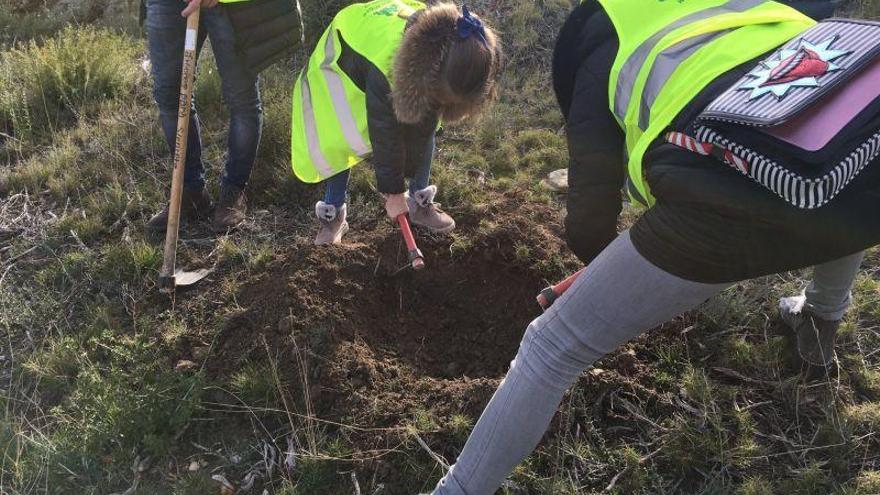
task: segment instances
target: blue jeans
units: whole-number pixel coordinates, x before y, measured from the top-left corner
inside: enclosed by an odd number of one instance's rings
[[[347,193],[351,170],[349,169],[326,180],[326,189],[324,198],[324,202],[339,208],[347,201]],[[424,189],[429,186],[432,159],[435,146],[433,137],[429,143],[429,152],[424,154],[424,159],[417,165],[413,175],[409,181],[409,190],[411,195],[418,191]]]
[[[202,10],[197,48],[200,52],[206,37],[210,40],[221,79],[222,97],[230,112],[229,131],[227,141],[228,152],[222,184],[245,188],[254,164],[261,135],[262,115],[258,76],[250,74],[236,53],[233,28],[222,6]],[[146,28],[154,82],[153,95],[159,109],[160,121],[170,149],[174,149],[185,34],[186,20],[180,14],[186,4],[179,0],[146,0]],[[201,190],[205,183],[199,122],[193,101],[188,139],[184,183],[184,187],[190,190]]]

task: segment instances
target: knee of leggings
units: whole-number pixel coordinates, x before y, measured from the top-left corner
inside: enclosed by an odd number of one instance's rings
[[[544,385],[553,388],[564,389],[569,387],[585,369],[600,356],[571,335],[573,331],[559,318],[545,314],[532,322],[527,330],[515,362],[522,372]]]

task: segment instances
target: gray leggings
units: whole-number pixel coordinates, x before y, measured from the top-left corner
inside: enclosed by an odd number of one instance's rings
[[[536,447],[556,411],[564,393],[588,366],[630,339],[697,306],[729,285],[690,282],[660,270],[638,254],[631,242],[628,232],[624,232],[603,251],[569,290],[529,326],[509,371],[480,418],[456,463],[438,484],[432,495],[492,495],[513,468]],[[849,303],[851,286],[861,260],[861,254],[828,264],[817,270],[807,297],[821,299],[821,306],[837,311]]]

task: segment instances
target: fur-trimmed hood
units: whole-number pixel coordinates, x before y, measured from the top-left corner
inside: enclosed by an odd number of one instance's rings
[[[494,99],[497,67],[491,69],[485,84],[480,92],[459,99],[456,104],[440,107],[435,99],[446,83],[442,79],[444,65],[453,43],[457,41],[456,24],[462,13],[454,4],[442,3],[416,12],[410,18],[400,47],[394,61],[392,99],[396,117],[400,122],[414,124],[436,114],[445,121],[454,121],[478,113],[485,103]],[[486,28],[486,36],[490,47],[495,47],[495,66],[500,65],[500,50],[491,29]]]

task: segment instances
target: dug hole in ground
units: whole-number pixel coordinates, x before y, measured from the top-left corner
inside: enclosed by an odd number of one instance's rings
[[[516,204],[522,199],[513,194],[487,206],[483,214],[456,217],[459,232],[466,232],[467,242],[462,248],[452,236],[434,236],[416,229],[416,236],[428,266],[423,271],[399,270],[408,263],[405,247],[396,227],[383,220],[369,220],[353,228],[340,246],[316,247],[303,237],[275,256],[275,260],[239,288],[236,298],[238,308],[217,333],[210,331],[213,349],[203,356],[199,345],[179,347],[178,361],[202,362],[210,381],[221,383],[249,363],[274,362],[279,380],[292,387],[286,390],[289,411],[355,428],[320,425],[324,433],[343,434],[357,451],[358,469],[368,471],[371,454],[395,448],[409,436],[400,426],[417,411],[430,411],[430,421],[448,421],[454,417],[476,418],[506,371],[528,323],[541,313],[534,296],[547,284],[548,260],[562,261],[568,269],[577,263],[564,249],[557,211],[546,204]],[[196,290],[179,293],[174,310],[197,326],[219,287],[208,279]],[[464,427],[457,439],[432,443],[440,456],[453,460],[468,429]],[[398,475],[391,471],[373,475],[392,488]],[[232,403],[234,399],[218,391],[216,403]],[[268,430],[289,427],[282,423],[263,425]]]

